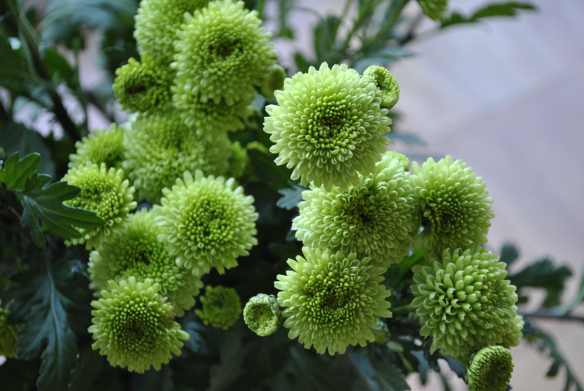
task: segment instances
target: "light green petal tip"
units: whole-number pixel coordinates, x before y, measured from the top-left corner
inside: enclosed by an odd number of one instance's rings
[[[94,350],[100,350],[100,355],[105,355],[112,366],[119,366],[135,372],[142,373],[152,367],[158,370],[172,358],[171,354],[180,355],[180,348],[185,344],[180,340],[188,340],[189,337],[174,320],[173,307],[159,295],[160,286],[149,279],[139,283],[133,276],[118,282],[110,280],[108,289],[101,292],[101,298],[91,303],[94,308],[92,312],[93,318],[93,325],[89,327],[89,332],[93,334],[93,338],[96,342],[92,346]]]
[[[70,160],[69,164],[69,168],[77,166],[81,164],[94,163],[100,165],[105,162],[107,169],[113,167],[117,169],[122,168],[122,163],[124,159],[124,149],[123,145],[124,131],[123,127],[117,125],[112,123],[109,130],[103,129],[95,129],[93,134],[83,138],[81,141],[77,141],[75,145],[76,149],[76,153],[69,156]]]
[[[270,99],[275,97],[274,92],[283,88],[286,77],[286,71],[280,65],[276,64],[271,66],[268,72],[268,76],[261,88],[261,92],[265,97]]]
[[[375,162],[379,161],[389,141],[383,134],[389,131],[390,119],[386,116],[387,110],[380,107],[381,98],[376,96],[376,86],[362,79],[356,71],[344,65],[335,65],[331,68],[324,62],[318,71],[312,66],[306,74],[300,72],[284,81],[284,90],[275,92],[278,105],[269,105],[266,109],[269,115],[265,118],[264,131],[270,134],[271,141],[275,143],[269,150],[279,155],[275,161],[279,165],[286,164],[288,168],[293,168],[292,179],[300,179],[302,186],[312,182],[317,187],[323,186],[329,192],[335,185],[345,192],[351,184],[358,186],[360,181],[358,173],[367,175],[376,171]]]
[[[399,84],[393,75],[385,68],[378,66],[370,66],[364,71],[362,78],[367,81],[375,85],[378,93],[382,100],[381,107],[390,109],[398,102],[400,93]]]
[[[511,354],[509,350],[500,346],[488,346],[481,349],[471,357],[465,377],[469,391],[504,391],[510,381],[514,367]]]
[[[410,162],[408,157],[402,154],[398,153],[394,151],[389,151],[384,154],[388,155],[395,159],[397,159],[402,163],[404,170],[404,172],[409,173],[410,166]]]
[[[249,329],[259,336],[267,336],[275,332],[279,327],[281,320],[281,311],[276,298],[274,295],[258,294],[250,299],[246,305],[243,312],[245,323],[248,325]]]
[[[237,267],[237,257],[248,255],[248,251],[257,244],[255,223],[259,216],[253,205],[253,197],[244,195],[242,187],[236,187],[234,178],[227,179],[211,176],[205,177],[201,171],[196,171],[194,176],[186,171],[183,177],[178,179],[172,189],[163,189],[162,207],[157,208],[156,223],[164,230],[158,239],[167,244],[168,252],[175,258],[178,265],[187,267],[196,275],[201,276],[209,271],[213,266],[222,275],[226,269]]]
[[[422,8],[423,12],[429,17],[434,20],[443,19],[448,6],[448,0],[418,0],[418,2]]]
[[[195,310],[195,313],[203,320],[205,324],[211,324],[212,326],[221,328],[225,330],[231,327],[238,319],[242,312],[242,307],[240,298],[236,291],[232,288],[228,288],[221,286],[214,286],[216,287],[206,286],[205,295],[200,298],[203,308],[202,310]]]
[[[4,356],[8,358],[17,358],[17,349],[16,344],[18,337],[18,330],[21,324],[7,324],[7,317],[10,311],[6,308],[0,308],[0,356]]]
[[[317,352],[323,354],[326,350],[331,356],[338,352],[343,354],[349,345],[364,345],[375,340],[373,329],[377,327],[376,317],[392,317],[387,299],[390,293],[381,283],[384,279],[381,275],[385,270],[369,264],[369,258],[358,259],[355,253],[345,254],[341,252],[332,253],[327,250],[303,248],[303,255],[287,262],[293,270],[287,271],[286,275],[278,275],[275,286],[279,291],[278,302],[282,309],[282,316],[287,318],[283,326],[290,329],[289,338],[297,338],[307,348],[314,346]]]

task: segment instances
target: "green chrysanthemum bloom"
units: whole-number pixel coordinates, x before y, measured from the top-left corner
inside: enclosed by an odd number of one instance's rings
[[[134,58],[130,58],[128,64],[121,67],[116,70],[116,78],[112,87],[116,96],[119,100],[123,109],[128,109],[134,112],[146,112],[158,109],[171,101],[171,87],[174,74],[168,71],[168,66],[156,63],[145,53],[142,57],[142,63],[138,62]]]
[[[86,249],[90,250],[99,245],[103,238],[108,236],[117,229],[124,228],[129,219],[128,213],[138,205],[134,200],[134,187],[129,186],[129,181],[124,179],[125,175],[122,169],[117,170],[113,167],[108,170],[104,162],[100,165],[88,163],[71,168],[63,178],[67,183],[81,188],[81,192],[74,199],[63,202],[68,205],[92,211],[105,221],[105,225],[92,229],[76,228],[82,234],[82,238],[76,238],[64,242],[68,245],[86,243]]]
[[[304,258],[298,255],[295,261],[289,258],[288,263],[293,270],[287,271],[286,276],[278,275],[274,286],[281,291],[278,295],[278,301],[283,310],[282,314],[286,319],[283,327],[290,328],[289,339],[299,337],[299,341],[307,348],[314,346],[318,353],[322,354],[328,349],[329,354],[344,353],[348,345],[364,345],[375,340],[373,329],[378,326],[375,316],[384,317],[391,317],[390,304],[386,299],[391,294],[381,283],[384,279],[381,275],[385,269],[370,265],[367,257],[358,260],[355,252],[346,255],[339,251],[331,254],[328,250],[314,249],[303,247]]]
[[[404,155],[396,152],[394,151],[388,151],[384,154],[391,156],[393,158],[397,158],[402,164],[406,173],[409,173],[410,166],[410,162],[408,158]]]
[[[291,179],[300,179],[303,186],[312,181],[316,187],[323,186],[328,192],[336,185],[343,191],[347,190],[350,184],[360,185],[358,172],[365,176],[375,172],[375,162],[380,160],[389,141],[383,134],[389,131],[390,118],[386,117],[387,110],[380,108],[381,99],[376,94],[374,85],[360,78],[359,74],[345,65],[334,65],[331,70],[324,62],[318,71],[312,66],[306,75],[299,72],[290,79],[285,79],[284,90],[275,92],[278,105],[270,105],[266,107],[269,117],[265,118],[264,131],[271,134],[270,138],[275,144],[270,149],[271,153],[279,154],[275,161],[279,165],[287,164],[287,168],[294,168]]]
[[[501,345],[506,348],[510,348],[519,345],[520,341],[519,340],[523,335],[522,330],[523,332],[524,322],[522,315],[517,315],[511,322],[510,331],[503,336],[503,341]]]
[[[514,367],[511,354],[509,350],[500,346],[487,346],[480,350],[470,359],[465,377],[469,391],[504,391],[511,378]]]
[[[374,84],[377,88],[377,92],[381,98],[381,107],[391,109],[396,104],[399,99],[400,91],[398,82],[395,78],[386,68],[378,66],[370,66],[365,71],[362,78],[367,81]]]
[[[241,177],[247,169],[249,162],[249,157],[246,149],[241,146],[239,142],[231,143],[231,155],[229,161],[229,167],[225,175],[227,177],[231,177],[237,179]]]
[[[162,188],[171,188],[175,181],[186,171],[202,170],[205,174],[222,175],[227,171],[230,154],[230,143],[225,133],[213,135],[207,134],[199,135],[195,129],[185,125],[177,111],[167,110],[148,115],[140,115],[132,125],[132,129],[126,132],[124,143],[126,149],[124,166],[129,178],[138,191],[138,197],[153,203],[159,203],[162,196]]]
[[[377,327],[376,327],[372,330],[374,335],[375,339],[374,343],[381,345],[385,345],[388,342],[390,338],[390,333],[387,324],[380,319],[377,319]]]
[[[175,52],[174,45],[177,38],[177,31],[184,20],[184,15],[187,11],[191,13],[206,6],[210,0],[142,0],[137,14],[135,18],[136,22],[134,36],[137,42],[138,48],[141,54],[148,53],[159,62],[167,67],[172,61]]]
[[[431,157],[420,168],[417,163],[413,162],[413,173],[410,179],[415,194],[414,199],[421,211],[422,226],[424,227],[421,237],[425,246],[439,253],[446,248],[468,248],[473,242],[478,244],[487,242],[486,236],[490,226],[490,221],[494,216],[491,206],[493,199],[488,197],[489,193],[482,178],[475,175],[470,167],[465,167],[465,163],[461,160],[454,161],[450,155],[436,163]]]
[[[271,33],[265,33],[256,11],[245,10],[243,1],[219,0],[210,3],[206,8],[195,11],[193,15],[186,13],[184,22],[177,34],[179,39],[175,45],[176,52],[173,63],[177,71],[175,80],[176,92],[180,97],[185,94],[194,96],[193,100],[209,101],[210,99],[219,104],[233,105],[243,96],[254,95],[257,91],[255,86],[261,86],[268,75],[270,68],[275,62],[276,53],[273,49],[273,44],[268,43]]]
[[[418,2],[422,8],[423,12],[429,17],[434,20],[438,20],[443,18],[448,6],[448,0],[418,0]]]
[[[214,266],[221,275],[228,269],[238,266],[237,257],[248,255],[248,249],[257,244],[255,222],[259,217],[253,205],[254,200],[253,196],[245,196],[242,186],[236,187],[234,177],[226,180],[222,177],[206,176],[200,171],[196,171],[194,179],[190,172],[185,172],[183,178],[178,178],[172,190],[163,189],[162,207],[157,208],[157,215],[155,222],[162,227],[163,232],[158,239],[167,244],[168,252],[175,258],[178,265],[191,269],[193,273],[199,276],[209,272]]]
[[[124,149],[123,145],[124,131],[122,127],[112,123],[108,132],[106,129],[95,129],[93,135],[90,135],[75,143],[76,150],[76,154],[70,154],[69,168],[77,166],[81,164],[94,163],[100,165],[105,162],[107,169],[113,167],[117,169],[122,168],[122,163],[124,159]]]
[[[371,263],[385,269],[392,263],[400,262],[414,244],[414,236],[418,230],[419,224],[416,211],[413,206],[413,192],[409,182],[409,174],[404,172],[402,162],[386,153],[377,165],[378,173],[369,175],[364,178],[360,176],[361,182],[360,186],[350,186],[349,190],[343,191],[336,187],[329,192],[321,188],[314,188],[301,194],[305,200],[299,203],[299,216],[293,219],[292,230],[297,230],[296,237],[306,246],[314,248],[328,249],[332,252],[341,251],[345,253],[356,252],[358,258],[372,257]]]
[[[4,356],[8,358],[17,358],[17,351],[16,342],[18,338],[18,330],[20,325],[11,325],[7,324],[7,317],[9,313],[9,309],[0,308],[0,356]]]
[[[160,285],[160,295],[167,298],[173,306],[176,315],[183,316],[185,311],[196,305],[193,296],[197,296],[203,285],[199,278],[186,268],[176,265],[175,259],[169,256],[163,243],[158,241],[158,236],[161,232],[160,228],[154,224],[154,214],[144,209],[134,214],[126,230],[119,231],[104,240],[98,250],[90,254],[89,270],[91,281],[90,288],[100,291],[107,288],[109,279],[118,282],[131,276],[135,277],[138,282],[144,282],[147,278]]]
[[[250,299],[246,305],[243,312],[245,323],[248,325],[249,329],[259,336],[267,336],[275,332],[279,327],[281,320],[281,311],[276,298],[274,295],[258,294]]]
[[[275,64],[270,67],[269,71],[268,76],[261,88],[261,92],[265,97],[270,99],[275,97],[274,92],[283,88],[286,77],[286,72],[282,66]]]
[[[425,337],[433,335],[432,353],[440,347],[441,353],[466,362],[470,353],[484,346],[503,343],[505,334],[513,332],[517,308],[515,304],[517,300],[516,287],[504,279],[507,275],[506,264],[499,261],[499,256],[484,248],[476,247],[469,249],[444,250],[441,259],[431,258],[434,267],[416,265],[412,268],[416,285],[412,286],[412,291],[416,297],[412,303],[423,324],[420,334]]]
[[[189,335],[180,329],[180,325],[173,320],[174,316],[172,306],[163,299],[159,293],[160,286],[148,279],[144,282],[137,282],[134,277],[130,277],[126,280],[109,281],[109,290],[102,290],[100,299],[92,302],[93,325],[89,327],[89,332],[93,334],[93,338],[96,342],[91,346],[95,350],[100,349],[100,355],[106,355],[111,365],[142,373],[152,366],[157,370],[161,370],[161,364],[168,363],[172,353],[180,355],[180,348],[185,344],[180,340],[189,340]]]
[[[213,287],[207,286],[205,291],[205,295],[200,298],[204,310],[195,310],[195,313],[203,320],[206,325],[211,324],[212,326],[221,328],[225,330],[231,327],[238,319],[242,312],[242,307],[239,295],[233,288],[228,288],[221,286],[217,286]]]

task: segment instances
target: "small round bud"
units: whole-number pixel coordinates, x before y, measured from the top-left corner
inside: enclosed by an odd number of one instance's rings
[[[286,78],[286,71],[279,65],[275,64],[270,67],[268,73],[268,77],[261,88],[261,92],[265,97],[270,99],[275,97],[274,91],[282,89],[284,85],[284,81]]]
[[[501,346],[488,346],[481,349],[471,357],[465,377],[469,391],[504,391],[510,380],[514,366],[512,360],[512,356],[509,350]]]
[[[124,159],[124,154],[125,148],[123,147],[124,131],[123,127],[117,125],[112,123],[109,130],[103,129],[95,129],[93,135],[90,135],[75,143],[76,153],[69,156],[70,160],[69,165],[69,169],[81,164],[94,163],[100,165],[104,162],[108,169],[113,167],[117,169],[122,168],[122,163]]]
[[[400,91],[398,82],[392,74],[388,70],[383,67],[377,66],[370,66],[364,71],[362,78],[371,83],[375,84],[378,94],[382,100],[380,106],[385,108],[390,109],[396,104],[399,99]]]
[[[243,312],[245,322],[251,330],[259,336],[267,336],[275,332],[279,327],[281,319],[281,311],[276,298],[274,295],[259,294],[251,298],[246,305]]]
[[[238,319],[242,312],[242,308],[240,298],[235,289],[218,286],[212,287],[206,287],[205,296],[201,297],[200,300],[203,306],[203,310],[195,310],[195,313],[203,320],[206,325],[211,324],[212,326],[221,328],[225,330],[231,327]]]

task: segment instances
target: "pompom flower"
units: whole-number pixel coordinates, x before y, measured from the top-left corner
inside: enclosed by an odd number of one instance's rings
[[[274,295],[258,294],[250,299],[245,306],[243,313],[245,322],[251,331],[255,333],[259,336],[267,336],[275,332],[279,327],[281,320],[281,311],[276,298]]]
[[[418,4],[419,3],[424,13],[429,17],[434,20],[438,20],[443,18],[448,5],[448,0],[418,0]]]
[[[233,288],[228,288],[221,286],[212,287],[208,286],[205,291],[205,295],[200,298],[204,310],[195,310],[195,313],[203,320],[206,325],[211,324],[212,326],[221,328],[225,330],[231,327],[238,319],[242,312],[242,307],[239,295]]]
[[[95,350],[99,349],[101,355],[105,355],[112,366],[127,367],[129,371],[133,371],[141,373],[153,367],[157,370],[161,370],[161,364],[168,363],[172,353],[180,356],[180,348],[184,345],[182,340],[189,340],[189,335],[173,320],[174,316],[171,305],[162,298],[159,293],[160,286],[148,279],[144,282],[137,282],[134,277],[130,277],[126,280],[109,281],[109,290],[102,290],[100,299],[92,302],[93,325],[88,329],[96,342],[91,346]]]
[[[484,248],[477,247],[469,249],[444,250],[440,259],[432,258],[433,267],[416,265],[412,268],[416,285],[412,286],[412,291],[416,297],[412,303],[423,324],[420,334],[425,337],[433,334],[432,353],[439,348],[442,353],[465,362],[472,352],[484,346],[499,344],[503,342],[505,334],[513,332],[517,308],[515,304],[517,300],[516,287],[504,279],[507,275],[506,264],[499,261],[499,256]]]
[[[257,245],[255,222],[259,217],[253,205],[254,200],[253,196],[245,196],[242,186],[237,187],[233,178],[226,180],[222,177],[206,176],[200,171],[196,171],[194,179],[190,172],[185,172],[183,178],[179,178],[171,190],[163,189],[162,207],[158,207],[155,222],[164,230],[158,239],[167,244],[168,252],[175,258],[178,265],[186,267],[199,276],[209,272],[212,266],[221,274],[237,265],[237,257],[247,255],[252,246]]]
[[[99,291],[107,288],[109,279],[118,282],[131,276],[135,277],[137,282],[144,282],[147,278],[160,285],[160,295],[167,298],[174,308],[174,313],[179,316],[183,316],[185,311],[196,305],[193,296],[197,296],[203,285],[199,278],[186,268],[176,265],[175,259],[169,256],[163,243],[158,241],[158,236],[161,232],[160,228],[154,224],[154,216],[152,212],[144,209],[134,214],[126,230],[121,230],[104,239],[97,251],[90,252],[89,272],[91,280],[90,287]]]
[[[384,154],[391,156],[393,158],[397,158],[402,164],[406,173],[409,173],[410,166],[410,162],[408,158],[404,155],[396,152],[394,151],[388,151]]]
[[[314,345],[317,352],[322,354],[328,349],[329,354],[344,353],[348,345],[364,345],[375,340],[373,329],[377,327],[376,317],[391,317],[390,304],[386,299],[391,294],[381,283],[384,279],[381,275],[385,269],[370,265],[367,257],[358,259],[354,252],[346,255],[341,252],[331,253],[327,250],[303,248],[304,257],[298,255],[295,261],[289,258],[288,263],[292,270],[283,275],[278,275],[274,286],[281,291],[278,294],[278,302],[283,309],[282,315],[287,318],[283,326],[290,329],[288,336],[291,340],[299,336],[299,342],[304,344],[306,349]]]
[[[524,321],[522,315],[517,315],[510,323],[510,331],[503,336],[503,342],[500,344],[504,347],[508,349],[515,346],[518,346],[520,342],[519,340],[523,335]]]
[[[347,191],[342,191],[336,186],[329,192],[321,188],[313,188],[302,193],[304,200],[299,203],[299,216],[293,219],[292,230],[296,230],[296,238],[306,246],[314,248],[328,249],[332,252],[341,251],[345,253],[356,252],[358,258],[371,257],[371,264],[385,268],[393,263],[400,262],[414,244],[414,237],[419,227],[417,212],[413,206],[413,193],[409,181],[409,174],[404,172],[402,162],[387,152],[377,164],[378,173],[369,175],[364,178],[360,176],[361,182],[360,186],[350,186]]]
[[[391,109],[396,104],[399,99],[400,91],[398,82],[395,78],[386,68],[378,66],[370,66],[364,71],[362,78],[371,83],[375,84],[378,93],[381,97],[381,107]]]
[[[509,350],[500,346],[487,346],[478,351],[470,360],[465,377],[469,391],[502,391],[506,389],[511,378],[514,367],[511,354]]]
[[[490,220],[495,216],[491,207],[493,199],[489,197],[489,193],[482,178],[477,176],[470,167],[465,167],[465,163],[461,160],[454,161],[450,155],[436,163],[431,157],[420,168],[417,163],[413,162],[413,173],[410,178],[411,184],[414,189],[414,201],[420,209],[423,229],[421,236],[424,245],[439,253],[446,248],[467,248],[473,243],[481,244],[487,242],[486,236],[490,226]]]
[[[270,68],[268,72],[268,76],[261,88],[261,93],[267,98],[271,99],[275,97],[274,92],[283,88],[286,77],[286,72],[283,67],[277,64],[273,64]]]
[[[75,143],[76,153],[69,156],[70,160],[69,164],[69,168],[77,166],[81,164],[94,163],[100,165],[105,162],[107,169],[113,167],[117,169],[122,168],[122,163],[124,159],[124,149],[123,145],[124,131],[122,127],[112,123],[109,130],[103,129],[95,129],[93,135],[90,135]]]
[[[0,356],[4,356],[8,358],[17,358],[17,351],[16,342],[18,338],[18,330],[21,325],[17,324],[11,325],[7,323],[7,317],[9,313],[9,309],[0,308]]]
[[[180,96],[185,94],[194,96],[193,100],[207,101],[211,99],[218,104],[234,105],[243,96],[254,95],[257,91],[255,86],[261,86],[268,75],[270,68],[275,62],[276,53],[273,49],[273,44],[268,43],[271,33],[265,33],[256,11],[245,10],[243,1],[219,0],[210,3],[206,8],[195,11],[193,15],[187,13],[184,17],[184,22],[177,33],[178,39],[175,45],[174,67],[177,71],[175,82],[175,93]]]
[[[249,157],[246,149],[241,146],[239,142],[231,143],[231,155],[229,161],[229,166],[227,171],[225,174],[226,177],[231,177],[237,179],[243,175],[247,168],[249,164]]]
[[[105,221],[104,225],[93,229],[77,228],[82,235],[82,238],[76,238],[64,242],[68,245],[85,243],[88,250],[98,246],[104,237],[108,236],[116,230],[125,227],[130,218],[127,214],[138,205],[134,200],[134,187],[129,186],[129,181],[125,177],[123,169],[117,170],[113,167],[108,170],[104,162],[100,165],[89,163],[71,168],[63,178],[67,183],[81,188],[81,192],[74,199],[63,202],[68,205],[92,211]]]
[[[365,176],[375,172],[375,162],[379,161],[389,141],[383,134],[389,131],[390,120],[386,115],[388,110],[380,108],[381,99],[376,96],[376,86],[360,78],[358,73],[344,65],[335,65],[331,68],[324,62],[318,71],[312,66],[306,75],[300,72],[285,81],[283,91],[275,91],[278,106],[270,105],[266,107],[269,117],[265,118],[264,131],[270,134],[270,140],[275,143],[270,149],[271,153],[279,154],[275,161],[277,165],[286,164],[288,168],[293,168],[292,179],[300,179],[302,186],[312,182],[317,187],[323,186],[328,192],[336,185],[343,191],[347,190],[350,184],[360,185],[359,173]]]

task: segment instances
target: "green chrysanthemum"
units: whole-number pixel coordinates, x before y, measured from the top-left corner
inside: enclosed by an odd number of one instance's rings
[[[514,322],[517,308],[515,304],[517,300],[516,287],[504,279],[507,275],[506,264],[499,261],[499,256],[484,248],[476,247],[469,249],[444,250],[440,259],[432,258],[433,267],[416,265],[412,268],[416,285],[412,286],[412,291],[416,297],[412,303],[423,324],[420,334],[425,337],[433,335],[432,353],[439,348],[441,352],[465,362],[472,352],[482,347],[502,343],[506,334],[514,331]]]
[[[217,103],[223,103],[229,106],[233,105],[243,96],[254,95],[257,91],[255,86],[261,86],[268,75],[270,68],[275,62],[276,53],[273,49],[273,44],[268,43],[271,33],[265,33],[256,11],[245,10],[243,1],[220,0],[212,2],[205,8],[195,11],[193,15],[186,13],[183,24],[177,34],[179,38],[175,46],[176,51],[174,65],[177,71],[175,82],[176,89],[175,93],[179,95],[194,95],[193,100],[200,100],[204,102],[211,99]]]
[[[136,22],[134,36],[137,42],[138,48],[141,54],[147,53],[163,65],[168,66],[173,60],[174,52],[174,45],[177,38],[176,32],[184,20],[184,15],[187,11],[191,13],[206,6],[210,0],[142,0],[137,14],[135,18]]]
[[[378,173],[369,175],[364,178],[360,176],[362,185],[352,186],[345,192],[334,186],[330,192],[320,188],[314,188],[301,194],[305,200],[299,203],[299,215],[293,221],[292,229],[297,230],[296,238],[302,241],[304,245],[314,248],[328,249],[332,252],[341,251],[345,253],[356,252],[358,258],[372,257],[371,263],[383,268],[400,261],[414,245],[414,236],[417,232],[419,225],[416,211],[413,206],[413,193],[409,181],[409,174],[404,172],[402,162],[387,153],[377,165]]]
[[[200,134],[193,128],[186,125],[176,110],[166,110],[149,115],[140,115],[132,125],[132,129],[126,132],[124,143],[126,149],[124,166],[129,178],[138,191],[138,197],[153,203],[159,203],[162,196],[162,188],[170,188],[179,177],[186,171],[202,170],[205,174],[222,175],[227,171],[230,154],[230,142],[224,133],[214,135],[206,134]]]
[[[391,156],[393,158],[397,158],[402,164],[406,173],[409,173],[410,166],[410,162],[408,158],[404,155],[396,152],[394,151],[388,151],[384,154]]]
[[[144,282],[137,282],[134,277],[130,277],[126,280],[109,281],[109,290],[102,290],[100,299],[92,302],[93,325],[88,328],[96,342],[91,346],[95,350],[100,349],[100,355],[106,355],[111,365],[142,373],[152,366],[157,370],[161,370],[161,364],[168,363],[172,353],[180,356],[180,348],[185,344],[180,340],[189,340],[189,335],[180,329],[180,325],[173,320],[174,316],[172,306],[163,299],[159,293],[160,286],[148,279]]]
[[[248,325],[249,329],[259,336],[267,336],[275,332],[279,327],[281,320],[281,311],[276,298],[274,295],[258,294],[250,299],[246,305],[243,312],[245,323]]]
[[[134,200],[134,187],[129,186],[129,181],[124,179],[125,175],[122,169],[117,170],[113,167],[108,170],[104,162],[100,165],[88,163],[71,168],[62,179],[70,184],[82,189],[77,197],[64,203],[70,206],[92,211],[105,221],[105,225],[92,229],[77,228],[83,237],[64,242],[68,245],[86,243],[86,249],[90,250],[99,245],[103,238],[108,236],[117,229],[123,228],[130,218],[127,214],[138,205]]]
[[[279,155],[275,161],[279,165],[287,164],[287,168],[294,168],[291,179],[300,179],[303,186],[312,181],[316,187],[323,186],[328,192],[336,185],[343,191],[347,191],[349,184],[360,185],[358,172],[365,176],[375,172],[375,162],[380,160],[389,141],[383,134],[389,131],[390,118],[386,117],[387,110],[380,108],[381,99],[376,96],[375,86],[360,78],[359,74],[345,65],[334,65],[331,70],[325,62],[318,71],[312,66],[306,75],[299,72],[290,79],[285,79],[284,90],[275,92],[278,105],[269,105],[266,109],[269,115],[265,120],[264,131],[271,134],[270,138],[275,144],[269,150]]]
[[[274,92],[283,88],[286,77],[286,71],[279,64],[275,64],[270,67],[268,72],[268,76],[261,88],[261,92],[265,97],[270,99],[275,97]]]
[[[228,288],[221,286],[217,286],[213,287],[207,286],[205,291],[205,295],[200,298],[204,310],[195,310],[195,313],[203,320],[205,324],[211,324],[212,326],[221,328],[225,330],[231,327],[238,319],[242,312],[242,307],[239,295],[233,288]]]
[[[364,345],[375,340],[373,329],[378,325],[375,316],[384,317],[391,317],[390,304],[386,299],[391,294],[381,283],[384,279],[381,275],[385,269],[369,265],[369,258],[357,259],[355,252],[346,255],[341,252],[331,253],[327,250],[313,249],[303,247],[304,258],[298,255],[295,261],[289,258],[288,263],[293,270],[287,272],[286,276],[278,275],[274,286],[281,291],[278,295],[278,301],[283,310],[282,314],[286,319],[283,327],[290,328],[289,339],[299,337],[299,341],[307,348],[314,346],[318,353],[322,354],[328,349],[329,354],[344,353],[348,345]]]
[[[443,18],[448,6],[448,0],[418,0],[418,2],[422,8],[423,12],[429,17],[434,20],[438,20]]]
[[[245,196],[242,187],[237,187],[233,178],[226,180],[222,177],[206,176],[200,171],[196,171],[194,179],[190,172],[185,172],[183,178],[179,178],[171,190],[163,189],[162,207],[157,208],[156,224],[160,225],[164,231],[158,238],[167,244],[168,251],[175,258],[178,265],[191,269],[193,273],[199,276],[209,272],[212,266],[221,274],[237,265],[237,257],[248,254],[248,249],[257,244],[255,222],[259,218],[253,205],[254,200],[253,196]]]
[[[174,75],[167,70],[167,66],[155,63],[146,53],[142,57],[142,63],[138,62],[134,58],[130,58],[128,64],[121,67],[116,70],[116,78],[112,87],[116,96],[119,100],[123,109],[128,109],[134,112],[146,112],[159,109],[162,106],[171,101],[171,91],[170,89]]]
[[[246,149],[241,146],[239,142],[231,143],[231,155],[229,161],[229,167],[225,175],[227,177],[231,177],[237,179],[241,177],[247,169],[249,162],[249,157]]]
[[[410,179],[415,194],[414,199],[421,211],[422,226],[424,227],[421,237],[425,246],[439,253],[446,248],[468,248],[473,242],[478,244],[487,242],[486,236],[490,226],[490,221],[494,216],[491,206],[493,199],[488,197],[489,193],[482,178],[475,175],[470,167],[465,167],[465,163],[461,160],[454,161],[450,155],[436,163],[431,157],[420,168],[417,163],[413,162],[413,173]]]
[[[399,99],[400,91],[398,82],[395,78],[386,68],[378,66],[370,66],[365,71],[362,78],[367,81],[374,84],[377,88],[377,92],[381,98],[381,107],[391,109],[396,104]]]
[[[17,351],[16,342],[18,338],[18,330],[20,325],[11,325],[7,324],[7,317],[9,313],[9,309],[0,308],[0,356],[4,356],[8,358],[17,358]]]
[[[510,381],[514,367],[511,354],[509,350],[500,346],[487,346],[478,351],[469,361],[468,369],[465,376],[469,391],[504,391]]]
[[[183,316],[185,311],[196,305],[193,296],[197,296],[203,285],[199,278],[186,268],[176,265],[175,259],[170,257],[167,252],[164,244],[158,241],[158,236],[161,232],[160,228],[154,224],[154,214],[143,209],[134,215],[126,230],[117,232],[103,241],[97,251],[93,251],[90,256],[89,269],[91,281],[90,287],[99,291],[107,288],[109,279],[118,282],[131,276],[135,277],[138,282],[143,282],[148,278],[160,285],[160,295],[167,298],[173,306],[176,315]]]
[[[510,331],[503,336],[503,342],[500,344],[504,347],[508,349],[515,346],[518,346],[520,342],[519,340],[523,335],[522,330],[523,332],[524,322],[522,315],[517,315],[511,322]]]
[[[69,168],[77,166],[81,164],[94,163],[100,165],[105,162],[107,169],[113,167],[117,169],[122,168],[122,163],[124,159],[124,149],[123,145],[124,131],[122,127],[112,123],[108,132],[106,129],[95,129],[94,134],[83,138],[81,141],[77,141],[75,145],[76,149],[76,154],[70,154]]]

